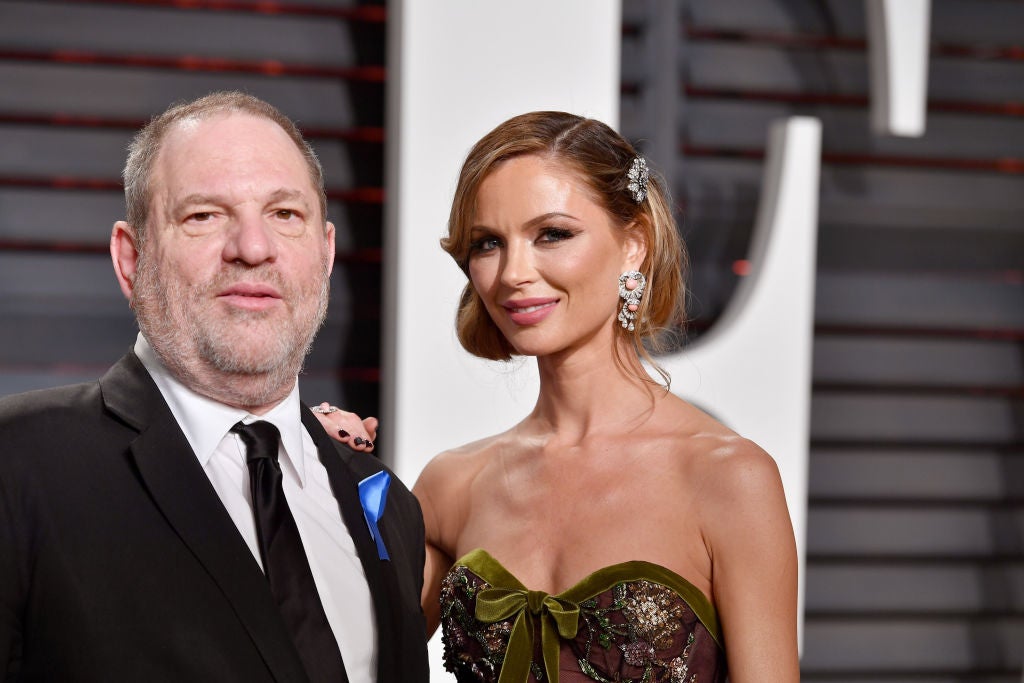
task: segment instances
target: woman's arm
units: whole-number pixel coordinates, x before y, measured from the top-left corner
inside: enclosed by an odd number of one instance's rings
[[[446,498],[445,489],[451,486],[453,477],[446,476],[446,459],[443,454],[430,461],[420,475],[413,489],[422,509],[425,529],[426,553],[424,572],[424,583],[421,598],[421,606],[426,618],[426,626],[428,638],[434,633],[440,623],[440,606],[439,602],[441,582],[455,560],[446,549],[447,545],[444,540],[444,522],[447,516],[443,505]]]
[[[722,454],[711,457],[703,498],[707,504],[702,506],[702,526],[712,562],[713,594],[722,627],[731,683],[791,683],[799,680],[799,660],[797,646],[797,558],[794,537],[779,472],[774,460],[754,443],[739,439]]]

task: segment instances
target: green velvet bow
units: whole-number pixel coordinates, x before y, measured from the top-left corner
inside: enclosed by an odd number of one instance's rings
[[[498,683],[524,683],[528,681],[533,654],[534,632],[534,620],[539,619],[541,626],[541,641],[544,665],[549,683],[559,683],[559,638],[574,638],[578,630],[579,606],[569,601],[543,592],[494,587],[481,590],[476,598],[475,619],[488,624],[503,621],[515,616],[514,622]]]

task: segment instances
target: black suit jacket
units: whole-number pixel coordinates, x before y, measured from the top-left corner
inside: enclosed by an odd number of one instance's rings
[[[0,398],[0,677],[17,681],[206,681],[215,682],[307,681],[306,675],[257,563],[229,517],[152,379],[134,354],[127,355],[97,382]],[[359,552],[374,603],[378,640],[379,682],[402,683],[428,680],[423,616],[419,606],[424,555],[423,523],[418,503],[397,478],[393,478],[380,528],[391,559],[380,561],[358,501],[357,482],[383,468],[376,458],[347,450],[329,438],[311,413],[302,419],[318,448],[345,522]]]

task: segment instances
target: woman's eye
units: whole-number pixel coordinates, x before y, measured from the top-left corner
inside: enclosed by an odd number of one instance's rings
[[[490,237],[486,237],[473,241],[470,245],[470,254],[492,251],[500,246],[500,242],[496,238]]]
[[[566,240],[571,238],[575,235],[572,231],[560,228],[547,228],[542,230],[537,242],[556,242]]]

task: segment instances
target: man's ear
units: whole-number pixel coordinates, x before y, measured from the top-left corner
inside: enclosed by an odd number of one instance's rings
[[[139,257],[139,251],[136,236],[131,226],[125,221],[117,221],[113,226],[110,243],[110,251],[115,273],[122,292],[128,300],[132,301]]]
[[[332,271],[336,257],[336,232],[334,224],[328,220],[326,223],[326,232],[328,261],[327,274],[330,275]]]

